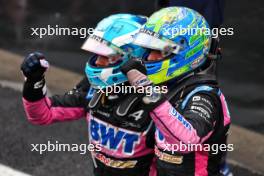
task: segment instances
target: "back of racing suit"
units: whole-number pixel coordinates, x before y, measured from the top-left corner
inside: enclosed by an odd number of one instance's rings
[[[213,176],[220,175],[219,171],[221,160],[226,150],[230,149],[226,144],[227,133],[230,125],[230,117],[224,95],[221,92],[214,77],[210,75],[197,75],[189,77],[174,87],[170,89],[171,93],[169,102],[168,100],[157,106],[151,113],[151,116],[157,127],[155,135],[156,142],[155,153],[158,159],[157,162],[157,168],[158,176]],[[220,145],[223,151],[217,150]]]
[[[154,137],[155,129],[154,124],[150,117],[148,112],[140,105],[138,97],[130,94],[120,96],[116,95],[107,97],[102,93],[88,91],[90,86],[87,79],[85,77],[75,88],[64,95],[57,95],[50,97],[43,95],[41,90],[34,89],[34,85],[30,83],[26,82],[24,86],[23,95],[23,102],[28,120],[34,124],[43,125],[47,125],[55,122],[71,120],[75,120],[86,116],[88,124],[89,138],[89,142],[97,146],[100,145],[100,151],[95,150],[91,153],[94,160],[94,175],[99,176],[155,176],[155,170],[153,166],[154,149]]]

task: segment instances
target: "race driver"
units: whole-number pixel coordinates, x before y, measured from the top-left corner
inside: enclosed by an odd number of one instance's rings
[[[126,74],[131,85],[138,86],[149,86],[165,84],[169,86],[169,93],[165,95],[154,91],[151,96],[144,96],[142,99],[145,108],[150,110],[150,114],[156,126],[155,141],[155,154],[157,158],[157,168],[158,176],[221,176],[220,169],[221,161],[226,150],[229,150],[226,141],[228,131],[230,123],[230,117],[225,98],[218,85],[215,74],[216,60],[220,57],[220,53],[210,53],[211,36],[208,32],[209,25],[204,18],[197,12],[191,9],[184,7],[170,7],[159,10],[152,15],[136,36],[133,43],[148,49],[142,59],[132,59],[120,68]],[[201,147],[197,149],[189,148],[182,149],[179,147],[183,143],[186,147],[191,144],[200,145]],[[212,145],[225,146],[225,149],[216,151],[211,150]],[[181,32],[179,28],[187,30]],[[209,150],[204,147],[209,145]],[[192,29],[197,29],[194,33]]]
[[[142,106],[138,103],[139,99],[133,94],[111,94],[107,96],[105,92],[97,90],[103,90],[108,86],[118,85],[127,82],[127,78],[120,70],[120,66],[124,65],[131,56],[136,57],[142,57],[144,51],[141,47],[131,44],[133,36],[146,21],[146,17],[127,14],[116,14],[108,17],[102,20],[95,29],[94,34],[87,39],[82,48],[95,54],[88,61],[85,69],[87,77],[82,80],[75,88],[64,95],[55,95],[51,97],[46,97],[46,89],[44,72],[46,71],[49,65],[43,54],[36,52],[27,56],[21,66],[21,69],[26,79],[23,90],[23,103],[28,120],[33,124],[44,125],[71,120],[75,120],[86,117],[88,123],[89,139],[90,143],[100,147],[100,151],[91,152],[94,163],[94,176],[155,176],[155,170],[152,164],[154,153],[154,124],[149,116],[149,112],[142,110]]]

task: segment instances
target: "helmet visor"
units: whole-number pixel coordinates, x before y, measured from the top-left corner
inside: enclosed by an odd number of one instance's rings
[[[89,37],[82,46],[82,49],[96,54],[108,57],[112,56],[121,55],[123,54],[123,51],[118,47],[114,45],[100,37],[94,35],[90,37]]]
[[[140,30],[140,32],[136,35],[134,39],[133,44],[141,46],[145,48],[149,48],[150,49],[163,51],[167,49],[168,47],[172,49],[172,51],[171,52],[177,55],[181,47],[175,43],[174,43],[168,39],[167,39],[163,37],[158,34],[151,31],[144,30]]]

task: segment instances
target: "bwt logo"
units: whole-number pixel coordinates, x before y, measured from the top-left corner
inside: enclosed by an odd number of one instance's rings
[[[132,155],[134,152],[135,145],[139,142],[139,135],[134,133],[129,133],[119,128],[113,127],[109,125],[106,126],[104,123],[96,121],[95,119],[91,119],[90,122],[90,132],[91,138],[95,141],[100,142],[101,146],[104,146],[112,150],[117,150],[120,146],[123,147],[123,152],[127,154]]]
[[[171,107],[170,112],[170,114],[178,119],[184,126],[184,127],[189,129],[190,130],[191,130],[191,126],[187,120],[185,120],[185,118],[178,112],[177,111],[175,108]]]

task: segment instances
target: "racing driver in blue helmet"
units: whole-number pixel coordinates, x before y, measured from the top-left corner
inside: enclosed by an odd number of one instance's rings
[[[21,69],[26,79],[23,90],[23,103],[26,113],[28,119],[31,123],[39,125],[48,125],[53,123],[71,120],[76,120],[86,116],[88,126],[89,136],[89,143],[94,144],[97,150],[90,152],[94,162],[94,176],[155,176],[155,168],[153,167],[154,145],[154,124],[149,116],[149,112],[144,109],[139,103],[139,100],[135,94],[111,94],[107,96],[105,92],[97,90],[103,90],[108,86],[118,85],[127,82],[127,77],[121,72],[120,67],[126,63],[130,57],[141,57],[144,52],[142,48],[131,43],[134,35],[146,21],[147,17],[127,14],[116,14],[108,17],[99,22],[95,29],[94,34],[87,39],[81,48],[94,54],[88,61],[85,70],[86,76],[75,88],[64,95],[55,95],[51,97],[46,97],[45,72],[49,65],[43,54],[37,52],[29,54],[22,63]]]

